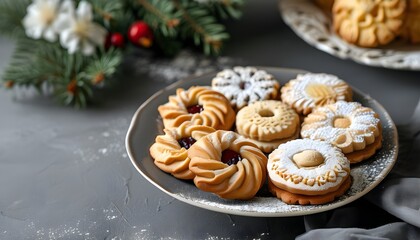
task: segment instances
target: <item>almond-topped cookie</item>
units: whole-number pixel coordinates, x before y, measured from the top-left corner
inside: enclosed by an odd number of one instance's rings
[[[350,174],[350,164],[348,160],[340,150],[340,149],[326,142],[308,139],[298,139],[287,142],[281,145],[269,155],[267,167],[269,180],[268,183],[269,190],[277,197],[288,204],[299,204],[303,205],[310,204],[322,204],[332,201],[337,197],[342,195],[350,186],[351,181]]]
[[[253,67],[241,67],[237,66],[232,69],[226,69],[218,73],[212,81],[212,89],[213,89],[222,93],[228,98],[232,106],[236,111],[254,102],[262,100],[277,99],[279,95],[280,84],[272,75],[263,70],[259,70]]]
[[[255,145],[245,138],[234,132],[219,130],[204,137],[197,141],[188,151],[188,155],[191,159],[189,167],[191,171],[195,174],[194,183],[200,189],[207,192],[211,192],[222,198],[231,199],[239,199],[243,200],[253,198],[265,182],[266,176],[266,172],[267,158],[261,150]]]
[[[352,163],[356,163],[371,157],[382,144],[382,134],[380,120],[377,114],[371,109],[367,107],[363,107],[360,103],[354,102],[345,102],[341,101],[336,103],[317,108],[305,118],[302,125],[301,134],[303,138],[317,139],[329,142],[340,148],[350,161]]]
[[[186,90],[180,88],[176,90],[176,95],[169,97],[169,102],[158,107],[158,110],[163,120],[164,126],[166,128],[171,128],[179,126],[185,121],[189,121],[195,124],[203,125],[212,127],[216,129],[229,130],[234,123],[236,115],[229,102],[224,95],[207,87],[194,86]]]
[[[291,107],[295,109],[298,114],[305,115],[309,114],[315,107],[333,103],[337,101],[352,101],[352,91],[350,87],[346,82],[331,74],[319,73],[307,73],[305,74],[299,74],[296,78],[289,81],[281,90],[281,98],[283,102],[288,103]]]

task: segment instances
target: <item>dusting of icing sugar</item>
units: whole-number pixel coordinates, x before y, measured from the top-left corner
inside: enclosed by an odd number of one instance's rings
[[[339,101],[333,104],[318,108],[308,116],[303,125],[301,133],[302,137],[307,138],[324,140],[333,143],[342,135],[350,136],[353,142],[361,143],[365,141],[365,137],[371,137],[378,128],[379,118],[375,117],[375,112],[371,109],[363,107],[360,103]],[[351,123],[347,128],[338,128],[334,126],[334,119],[343,117],[349,119]],[[319,117],[324,116],[326,117]]]
[[[323,98],[325,98],[324,101],[327,100],[325,103],[338,101],[342,100],[346,100],[350,88],[345,82],[334,75],[322,73],[307,73],[305,74],[299,74],[296,79],[290,80],[288,85],[282,89],[282,100],[290,103],[297,106],[305,108],[313,108],[317,106],[319,101]],[[307,91],[307,87],[314,84],[324,86],[330,91],[334,94],[323,95],[325,96],[319,96],[320,98],[315,98]],[[332,98],[329,100],[326,98]]]
[[[328,143],[320,141],[308,139],[297,139],[281,145],[274,152],[270,154],[268,162],[268,173],[273,183],[278,183],[289,187],[295,189],[307,191],[321,191],[326,190],[341,184],[350,171],[350,164],[341,151],[337,148]],[[323,163],[313,168],[298,167],[292,159],[294,155],[305,150],[314,150],[322,154],[324,161]]]
[[[249,104],[260,100],[264,100],[274,98],[277,96],[280,85],[270,74],[263,70],[259,70],[253,67],[235,67],[232,69],[226,69],[218,73],[216,77],[212,81],[212,89],[213,89],[222,93],[231,101],[232,105],[237,107],[239,109]]]

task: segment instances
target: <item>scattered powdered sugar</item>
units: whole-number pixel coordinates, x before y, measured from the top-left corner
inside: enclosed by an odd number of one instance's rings
[[[156,59],[152,57],[143,56],[135,59],[135,70],[141,73],[147,73],[155,80],[167,82],[172,82],[192,76],[196,75],[197,76],[207,73],[219,71],[225,68],[231,67],[240,61],[227,57],[223,57],[211,58],[201,54],[197,54],[187,50],[182,50],[178,55],[173,58],[164,59],[160,58]]]

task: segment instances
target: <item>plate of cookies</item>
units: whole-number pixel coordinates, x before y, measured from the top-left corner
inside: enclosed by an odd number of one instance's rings
[[[134,115],[126,137],[126,148],[131,161],[140,174],[159,189],[177,199],[192,205],[211,210],[236,215],[267,217],[280,217],[306,215],[330,210],[347,204],[363,196],[379,184],[391,170],[397,158],[398,148],[397,130],[390,116],[378,102],[336,76],[325,73],[311,73],[303,70],[265,67],[238,67],[179,81],[157,92],[141,105]]]
[[[361,0],[279,0],[279,6],[282,18],[298,36],[311,45],[334,56],[344,59],[351,59],[359,63],[367,65],[395,69],[420,70],[420,0],[395,0],[385,1]]]

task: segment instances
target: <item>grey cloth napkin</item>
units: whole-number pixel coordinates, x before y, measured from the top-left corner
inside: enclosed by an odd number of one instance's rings
[[[343,207],[330,212],[307,216],[304,219],[307,232],[297,237],[297,239],[420,239],[420,100],[409,123],[410,124],[398,126],[400,147],[398,159],[393,169],[386,179],[377,187],[364,197],[365,199],[382,209],[396,217],[395,222],[387,224],[374,228],[367,229],[362,223],[371,216],[354,207]],[[381,221],[378,219],[369,219],[373,221]]]

